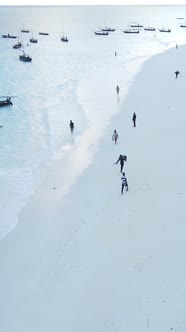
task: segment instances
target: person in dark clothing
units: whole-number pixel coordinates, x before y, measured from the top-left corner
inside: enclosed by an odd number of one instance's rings
[[[119,91],[120,89],[118,85],[116,87],[117,94],[119,94]]]
[[[123,194],[124,187],[126,187],[126,191],[128,191],[128,184],[127,179],[124,172],[123,174],[122,172],[121,182],[122,180],[121,194]]]
[[[69,126],[72,134],[73,134],[74,130],[74,124],[71,119],[70,122]]]
[[[124,162],[128,161],[127,160],[127,156],[120,154],[119,158],[118,159],[115,163],[115,164],[119,164],[117,163],[120,162],[120,168],[121,174],[124,166]]]
[[[177,78],[180,73],[178,70],[175,72],[176,77],[175,75],[175,78]]]
[[[136,126],[136,115],[137,114],[133,113],[133,119],[132,117],[133,125],[135,128]]]

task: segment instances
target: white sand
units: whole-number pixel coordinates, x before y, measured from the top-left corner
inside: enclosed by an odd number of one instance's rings
[[[85,156],[82,143],[79,147],[79,154],[74,156],[75,150],[70,150],[68,158],[77,159],[77,170],[81,161],[84,166],[90,165],[74,183],[72,169],[66,170],[68,177],[72,176],[72,185],[70,193],[64,183],[64,175],[60,171],[65,168],[64,159],[57,161],[45,182],[41,185],[20,214],[18,226],[0,242],[1,273],[0,290],[0,324],[2,332],[45,332],[49,331],[80,332],[101,332],[126,331],[130,332],[153,331],[163,332],[172,330],[182,332],[186,327],[185,309],[186,305],[186,277],[185,244],[186,228],[185,205],[186,186],[185,181],[185,161],[186,121],[185,100],[186,47],[181,47],[151,58],[144,66],[131,88],[122,109],[107,129],[92,163],[88,164],[93,157],[95,146],[90,147],[89,154]],[[122,196],[120,192],[121,185],[119,165],[112,165],[117,159],[120,153],[124,153],[129,157],[125,168],[130,190]],[[121,136],[116,147],[110,139],[115,128]],[[133,128],[131,118],[135,110],[137,117],[137,128]],[[176,80],[174,73],[177,69],[182,73]]]

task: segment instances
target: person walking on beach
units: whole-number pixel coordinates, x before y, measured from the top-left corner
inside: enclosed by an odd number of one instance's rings
[[[117,94],[119,94],[119,91],[120,89],[118,85],[116,87]]]
[[[116,143],[114,144],[117,144],[117,139],[118,141],[119,136],[116,130],[114,130],[114,132],[112,136],[112,140]]]
[[[127,179],[124,172],[123,174],[122,172],[121,182],[122,180],[121,194],[123,194],[124,187],[125,189],[126,187],[126,191],[128,191],[128,184]]]
[[[175,75],[175,78],[177,78],[180,73],[178,70],[175,72],[176,77]]]
[[[71,132],[72,135],[74,131],[74,122],[73,124],[72,120],[70,120],[70,124],[69,125]]]
[[[120,163],[120,168],[121,174],[124,166],[124,162],[128,161],[127,160],[127,156],[120,154],[119,158],[118,159],[114,164],[118,164],[119,161]]]
[[[136,115],[137,114],[133,113],[132,122],[133,120],[133,127],[136,127]]]

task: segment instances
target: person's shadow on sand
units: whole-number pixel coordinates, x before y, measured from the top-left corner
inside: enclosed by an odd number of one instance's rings
[[[117,96],[117,102],[119,105],[120,100],[119,93]]]

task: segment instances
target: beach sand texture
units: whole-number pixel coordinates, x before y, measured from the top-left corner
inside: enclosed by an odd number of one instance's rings
[[[19,215],[19,223],[0,243],[1,276],[0,281],[0,325],[3,332],[79,331],[84,332],[100,332],[127,331],[131,332],[152,331],[185,331],[186,321],[185,314],[186,290],[185,273],[186,269],[185,252],[185,235],[186,231],[185,200],[186,191],[185,178],[185,161],[186,121],[185,108],[186,46],[169,50],[162,54],[154,56],[143,65],[128,93],[120,112],[115,117],[106,130],[92,163],[85,162],[86,169],[73,184],[70,191],[63,195],[63,179],[60,174],[62,159],[56,162],[44,182],[36,191]],[[129,185],[129,192],[120,195],[121,183],[119,165],[113,165],[120,153],[127,154],[128,160],[124,167]],[[118,145],[114,145],[111,139],[115,128],[119,134]],[[137,116],[137,127],[133,128],[132,119],[133,111]],[[180,70],[180,76],[175,80],[175,70]],[[67,175],[74,173],[72,168]]]

